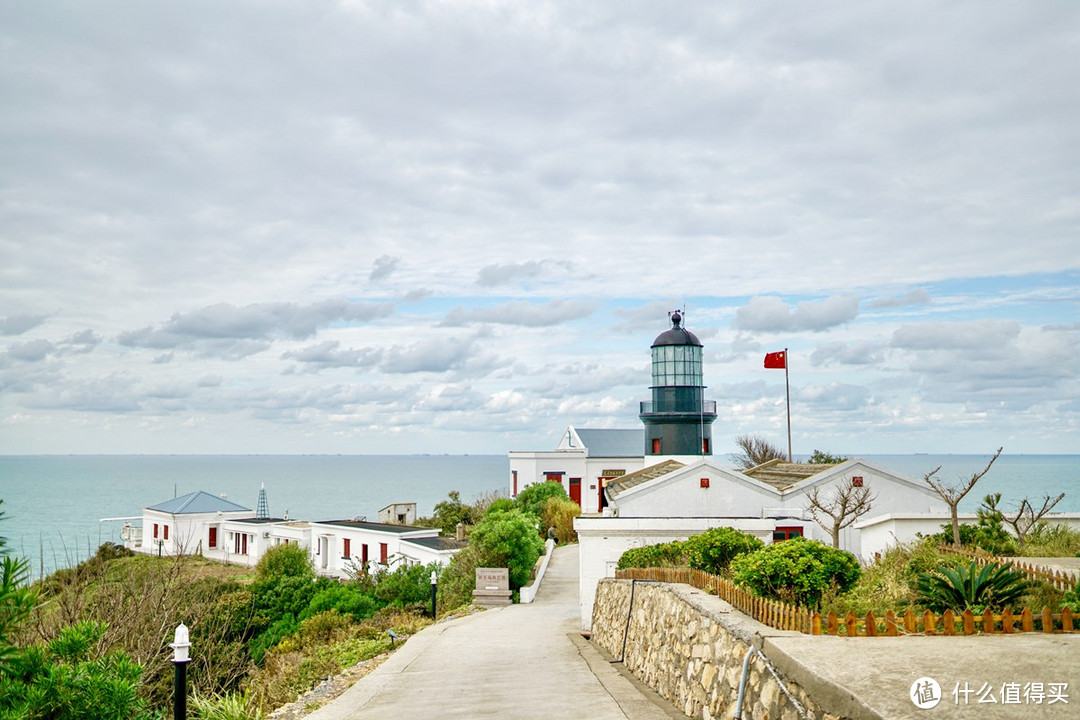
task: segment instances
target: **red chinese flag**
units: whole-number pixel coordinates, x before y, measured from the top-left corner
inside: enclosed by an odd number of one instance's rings
[[[786,351],[775,352],[767,353],[764,360],[764,369],[785,369],[786,365]]]

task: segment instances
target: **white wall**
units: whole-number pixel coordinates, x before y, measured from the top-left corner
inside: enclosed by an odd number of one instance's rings
[[[615,458],[587,457],[584,450],[555,450],[531,452],[509,452],[511,474],[508,484],[508,492],[513,492],[513,471],[518,471],[518,492],[532,484],[546,481],[545,472],[562,472],[562,486],[570,494],[569,479],[573,477],[581,478],[581,504],[583,514],[599,513],[599,478],[604,470],[624,470],[626,475],[642,468],[644,464],[644,457]]]
[[[622,553],[631,548],[684,539],[714,527],[732,527],[754,535],[766,543],[771,543],[773,529],[778,522],[770,519],[734,519],[699,517],[687,518],[653,517],[632,518],[614,517],[578,517],[574,523],[579,539],[579,599],[581,626],[584,630],[590,629],[596,585],[603,577],[613,577],[616,565]],[[779,524],[808,525],[797,521],[784,521]]]

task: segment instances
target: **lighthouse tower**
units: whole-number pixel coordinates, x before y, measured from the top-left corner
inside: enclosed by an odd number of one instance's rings
[[[702,368],[703,346],[696,336],[681,326],[683,319],[679,311],[669,313],[672,327],[659,335],[651,346],[652,368],[651,401],[641,402],[639,416],[645,427],[645,456],[712,455],[711,426],[716,418],[716,401],[705,401]]]

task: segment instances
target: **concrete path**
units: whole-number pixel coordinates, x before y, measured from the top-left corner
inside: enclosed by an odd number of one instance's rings
[[[493,609],[462,618],[433,625],[416,634],[383,664],[334,701],[307,716],[306,720],[351,720],[393,718],[587,718],[591,720],[667,720],[684,716],[603,658],[578,633],[578,546],[556,548],[536,600],[532,604]]]

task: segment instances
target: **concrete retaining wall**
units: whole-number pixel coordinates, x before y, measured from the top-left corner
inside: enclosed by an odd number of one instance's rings
[[[793,636],[799,633],[773,630],[741,614],[724,601],[686,585],[607,579],[598,584],[592,620],[592,641],[616,659],[621,658],[628,670],[692,718],[732,718],[735,711],[743,659],[752,645],[762,652],[765,658],[755,653],[750,664],[742,717],[790,720],[801,717],[835,720],[842,717],[877,717],[852,704],[850,695],[835,686],[798,671],[798,666],[768,641],[770,637]]]

